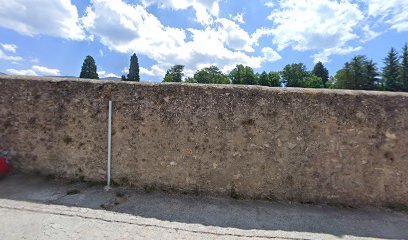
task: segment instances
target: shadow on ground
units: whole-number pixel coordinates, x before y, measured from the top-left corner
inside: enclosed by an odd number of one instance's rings
[[[50,180],[49,178],[27,175],[14,174],[0,180],[0,199],[5,199],[71,206],[75,206],[94,209],[104,209],[111,211],[129,214],[146,218],[152,218],[165,221],[229,228],[235,228],[245,230],[279,230],[283,231],[317,233],[329,234],[339,237],[349,236],[394,239],[406,239],[408,235],[408,214],[396,212],[385,209],[346,209],[327,206],[305,205],[297,205],[260,201],[251,201],[222,198],[214,198],[203,196],[192,196],[158,192],[146,193],[123,188],[113,188],[108,192],[104,191],[101,185],[95,186],[88,183],[73,183],[62,180]]]

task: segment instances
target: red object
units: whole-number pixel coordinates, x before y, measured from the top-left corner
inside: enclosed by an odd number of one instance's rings
[[[7,161],[6,158],[2,157],[0,157],[0,177],[2,177],[7,174],[10,170],[10,166]]]

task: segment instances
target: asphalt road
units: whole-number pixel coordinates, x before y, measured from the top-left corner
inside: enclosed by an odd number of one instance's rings
[[[307,205],[257,201],[238,200],[226,198],[214,198],[200,195],[196,196],[158,192],[147,193],[125,188],[114,188],[107,192],[103,190],[103,186],[86,183],[74,183],[62,180],[53,180],[39,176],[11,175],[0,180],[0,239],[124,239],[408,239],[408,214],[384,209],[365,208],[360,209],[337,208],[324,205]]]

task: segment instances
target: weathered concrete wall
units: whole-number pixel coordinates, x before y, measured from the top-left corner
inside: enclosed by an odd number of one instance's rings
[[[118,183],[129,184],[139,187],[155,185],[159,188],[175,189],[181,191],[199,191],[211,194],[230,194],[231,190],[245,197],[312,202],[330,202],[356,205],[365,204],[379,205],[394,204],[408,204],[408,93],[392,93],[298,89],[287,89],[241,86],[213,86],[174,84],[148,84],[60,79],[1,76],[0,84],[0,149],[13,151],[15,168],[28,172],[38,172],[66,177],[101,181],[105,179],[107,151],[107,100],[112,99],[114,103],[113,122],[113,180]]]

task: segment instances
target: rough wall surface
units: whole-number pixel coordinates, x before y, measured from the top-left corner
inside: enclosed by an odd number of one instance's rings
[[[198,191],[210,194],[234,194],[246,197],[309,202],[326,202],[356,205],[367,204],[373,205],[408,204],[408,94],[356,91],[269,88],[265,87],[173,84],[150,84],[69,79],[36,78],[1,76],[0,81],[0,150],[10,152],[14,159],[14,166],[21,171],[100,181],[105,180],[107,151],[107,103],[109,99],[113,100],[112,178],[115,182],[140,187],[153,186],[181,191]]]

